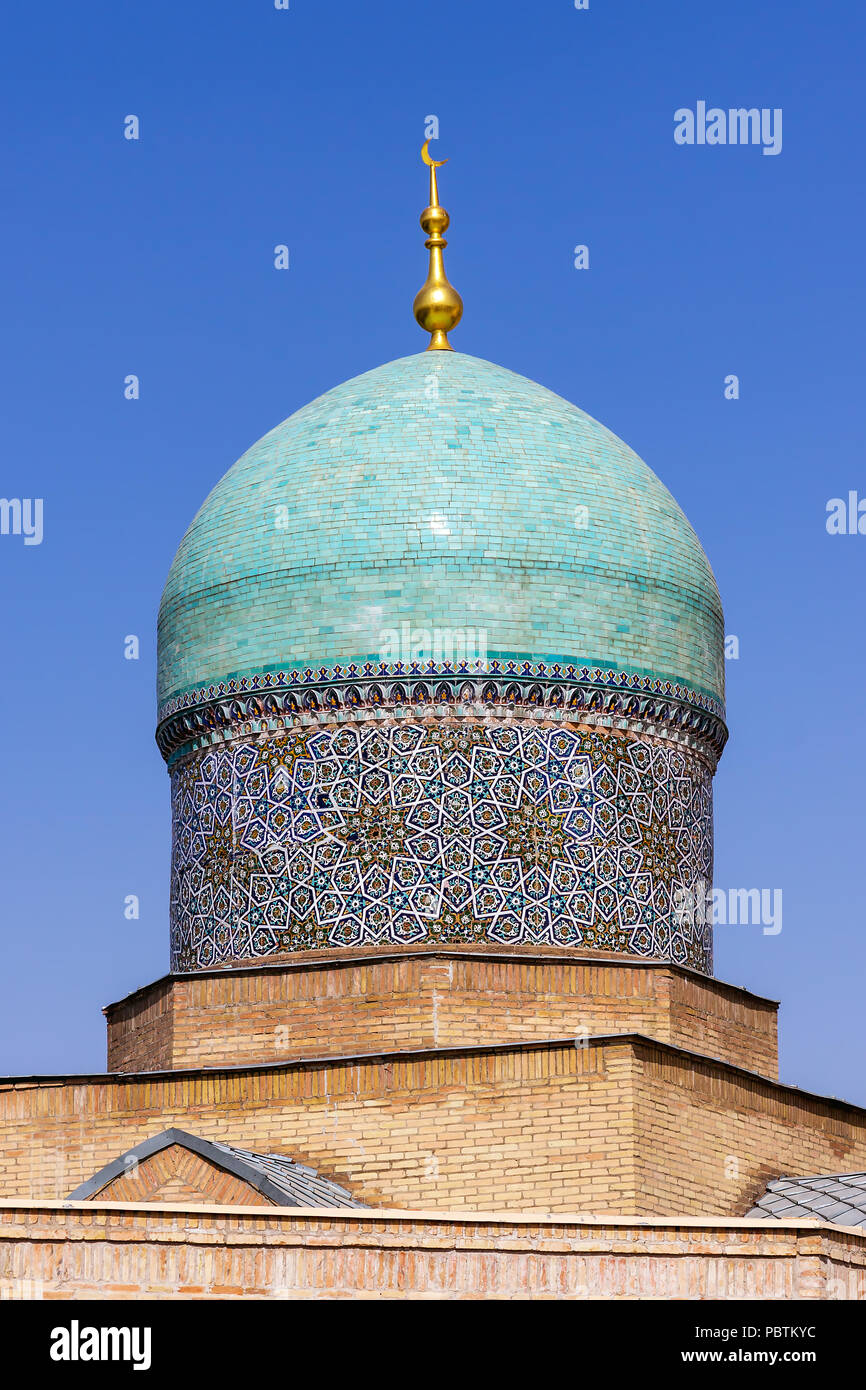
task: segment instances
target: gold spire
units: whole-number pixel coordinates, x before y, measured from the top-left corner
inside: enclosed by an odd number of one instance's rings
[[[462,298],[449,282],[445,274],[442,251],[447,244],[443,234],[447,230],[450,220],[446,211],[439,205],[436,175],[436,171],[446,160],[434,161],[427,150],[429,142],[425,142],[421,150],[422,158],[430,170],[430,204],[421,214],[420,225],[427,234],[425,245],[430,253],[427,279],[415,298],[413,308],[415,317],[420,326],[432,335],[427,350],[453,350],[447,338],[447,332],[456,326],[462,315],[463,307]]]

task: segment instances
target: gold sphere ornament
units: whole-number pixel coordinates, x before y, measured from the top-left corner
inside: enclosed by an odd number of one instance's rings
[[[413,308],[415,318],[421,327],[432,335],[427,350],[453,350],[446,335],[461,319],[463,308],[462,298],[450,283],[445,273],[442,252],[447,243],[443,235],[450,223],[448,212],[439,205],[436,170],[448,160],[434,161],[429,154],[429,142],[425,142],[421,152],[423,161],[430,167],[430,203],[421,214],[420,224],[427,236],[425,246],[429,251],[429,265],[427,279],[415,297]]]

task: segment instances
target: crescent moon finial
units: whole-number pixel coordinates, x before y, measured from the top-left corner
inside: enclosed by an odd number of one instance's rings
[[[449,224],[448,212],[439,205],[436,172],[447,160],[433,160],[429,153],[429,142],[425,141],[421,152],[423,161],[430,168],[430,201],[420,218],[421,227],[427,234],[425,245],[430,254],[427,280],[416,296],[413,307],[416,321],[432,335],[427,350],[452,350],[446,333],[458,323],[462,315],[463,306],[461,297],[448,280],[445,273],[442,252],[447,243],[443,235]]]
[[[429,153],[429,141],[425,141],[421,151],[423,161],[431,168],[438,168],[448,161],[447,159],[439,160],[433,160]]]

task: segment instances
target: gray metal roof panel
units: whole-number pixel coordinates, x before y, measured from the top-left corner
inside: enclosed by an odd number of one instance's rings
[[[849,1208],[847,1212],[835,1218],[836,1224],[849,1225],[860,1225],[864,1223],[864,1213],[856,1208]]]
[[[128,1170],[132,1161],[140,1162],[174,1144],[187,1148],[250,1184],[268,1201],[280,1206],[298,1206],[367,1208],[365,1204],[353,1198],[352,1194],[334,1182],[319,1175],[312,1168],[293,1162],[287,1155],[264,1155],[223,1144],[171,1128],[143,1141],[125,1154],[119,1156],[70,1194],[69,1200],[91,1200],[109,1184]]]
[[[825,1190],[828,1196],[834,1197],[840,1200],[850,1200],[852,1193],[852,1183],[838,1181],[827,1186]]]
[[[261,1154],[221,1143],[213,1146],[234,1156],[259,1171],[276,1186],[301,1205],[363,1208],[365,1204],[358,1202],[348,1191],[332,1181],[321,1177],[313,1168],[295,1162],[285,1155]]]
[[[812,1218],[851,1226],[866,1225],[866,1173],[821,1174],[798,1178],[784,1177],[768,1183],[765,1192],[746,1216],[768,1219]]]

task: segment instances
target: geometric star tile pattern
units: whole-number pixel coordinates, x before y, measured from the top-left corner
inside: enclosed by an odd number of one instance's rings
[[[172,969],[193,970],[236,960],[320,947],[479,941],[565,945],[669,959],[712,973],[712,928],[677,911],[677,891],[712,881],[712,802],[710,770],[699,758],[660,739],[514,720],[506,722],[402,723],[298,729],[226,743],[184,759],[172,770],[173,844],[171,887]]]

